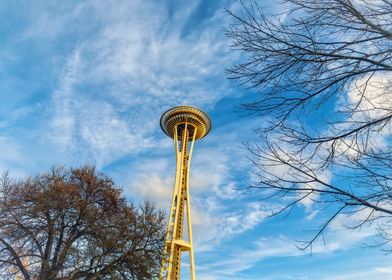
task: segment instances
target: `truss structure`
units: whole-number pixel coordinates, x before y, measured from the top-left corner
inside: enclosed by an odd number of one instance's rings
[[[194,257],[192,233],[190,203],[189,182],[190,163],[193,150],[194,142],[208,134],[211,128],[211,122],[207,114],[197,108],[189,106],[179,106],[166,111],[161,118],[161,128],[168,136],[174,139],[174,143],[176,156],[176,174],[166,238],[160,274],[160,280],[180,280],[181,258],[183,252],[189,252],[189,256],[190,274],[191,280],[195,280]]]

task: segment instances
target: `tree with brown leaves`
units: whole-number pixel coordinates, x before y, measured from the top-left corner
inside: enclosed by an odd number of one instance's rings
[[[17,275],[23,279],[40,279],[44,280],[67,279],[154,279],[159,271],[161,254],[164,238],[164,218],[162,212],[149,202],[139,207],[129,204],[121,195],[121,190],[115,186],[111,179],[99,173],[92,166],[73,169],[54,168],[47,173],[19,181],[11,180],[8,175],[3,176],[1,183],[0,202],[0,279],[15,279]]]

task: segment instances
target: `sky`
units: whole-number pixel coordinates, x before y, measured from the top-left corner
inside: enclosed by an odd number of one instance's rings
[[[209,135],[196,143],[192,160],[190,184],[194,247],[197,280],[246,279],[345,279],[392,279],[391,258],[379,249],[365,248],[366,241],[375,236],[376,230],[372,226],[353,233],[343,227],[353,217],[341,215],[325,233],[325,239],[315,243],[312,252],[297,250],[298,240],[308,240],[317,228],[317,219],[324,215],[313,210],[311,205],[302,204],[289,216],[268,217],[272,210],[278,209],[282,202],[262,200],[257,190],[246,190],[247,186],[255,179],[243,143],[258,141],[253,129],[265,120],[252,116],[245,116],[237,107],[253,96],[252,92],[240,87],[226,77],[225,70],[242,57],[230,49],[230,42],[223,32],[230,20],[224,9],[237,9],[236,3],[228,0],[202,1],[139,1],[133,0],[39,1],[2,0],[0,6],[0,171],[8,170],[16,177],[38,174],[54,165],[73,167],[92,163],[124,189],[124,194],[129,200],[139,202],[148,198],[167,211],[170,205],[175,169],[173,142],[160,130],[159,120],[162,113],[173,106],[190,105],[199,107],[210,115],[213,125]],[[265,9],[275,11],[285,8],[272,1],[262,1]],[[190,279],[187,274],[188,262],[184,261],[182,279]]]

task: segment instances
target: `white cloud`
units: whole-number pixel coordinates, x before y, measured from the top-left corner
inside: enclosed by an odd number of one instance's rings
[[[172,196],[173,184],[171,176],[163,179],[157,174],[152,174],[144,177],[144,180],[138,181],[136,183],[132,188],[133,192],[139,195],[143,198],[153,201],[157,206],[167,210],[167,214],[170,209],[170,205]]]
[[[116,175],[118,176],[127,177],[124,181],[126,185],[124,190],[127,196],[132,197],[136,195],[138,198],[151,200],[163,209],[170,210],[170,206],[172,195],[174,180],[174,173],[170,175],[170,171],[175,172],[175,166],[173,162],[165,158],[155,158],[153,159],[147,159],[139,160],[138,164],[120,171],[121,175]]]
[[[9,115],[7,119],[4,119],[0,121],[0,128],[10,127],[17,121],[34,113],[42,109],[41,103],[37,103],[32,105],[26,106],[22,106],[12,111]]]
[[[389,280],[391,277],[390,272],[389,272],[387,267],[368,267],[370,268],[357,269],[356,271],[344,272],[336,272],[324,273],[327,275],[323,275],[317,279],[326,280],[332,279],[337,280],[366,280],[370,279],[385,280]]]
[[[364,242],[367,238],[372,237],[377,235],[377,224],[373,223],[368,225],[366,224],[360,228],[356,230],[349,230],[358,225],[371,215],[372,209],[366,208],[356,212],[348,214],[342,214],[336,217],[331,223],[327,234],[327,238],[333,240],[337,236],[340,244],[347,247],[352,246],[361,242]]]
[[[0,175],[6,171],[10,171],[12,176],[16,176],[19,177],[27,175],[23,170],[23,167],[28,164],[31,160],[28,155],[24,155],[22,149],[20,145],[16,143],[15,139],[8,137],[0,137]]]
[[[391,89],[390,91],[392,75],[388,73],[377,73],[365,75],[360,78],[353,81],[347,88],[347,95],[337,103],[337,110],[346,113],[347,117],[345,121],[335,126],[333,133],[343,133],[348,130],[355,128],[390,115],[392,108]],[[354,134],[344,139],[336,142],[336,153],[351,156],[359,156],[358,151],[363,151],[371,148],[382,149],[386,144],[386,138],[392,134],[392,128],[390,124],[383,122],[377,125],[373,125],[368,131],[364,131],[358,135]]]
[[[348,91],[348,101],[351,106],[357,106],[353,118],[358,121],[379,118],[387,114],[389,114],[392,108],[392,103],[390,97],[390,89],[392,76],[388,73],[368,75],[354,81],[350,85]]]
[[[80,52],[77,48],[67,60],[61,72],[61,76],[59,88],[53,93],[53,99],[54,115],[51,124],[52,129],[50,137],[63,149],[71,148],[72,143],[74,140],[75,119],[76,117],[74,113],[79,105],[76,101],[76,97],[74,91],[74,86],[80,73],[81,64],[80,57]]]
[[[369,214],[368,210],[364,210],[353,214],[345,214],[338,216],[324,232],[325,244],[323,240],[316,240],[310,249],[304,250],[300,250],[296,247],[294,242],[288,237],[283,235],[275,236],[263,237],[245,246],[251,249],[238,248],[232,253],[225,255],[225,258],[203,264],[198,269],[202,275],[207,274],[214,279],[233,279],[242,273],[255,267],[262,264],[266,260],[273,258],[295,257],[299,257],[311,254],[315,256],[320,255],[326,255],[351,249],[357,247],[359,243],[367,240],[376,234],[376,230],[375,225],[370,227],[364,227],[359,231],[349,231],[346,226],[352,226]],[[380,267],[370,268],[359,273],[332,273],[325,274],[328,276],[320,275],[320,279],[367,279],[364,275],[380,275],[381,279],[386,279],[386,274],[392,273],[390,267]],[[234,218],[229,221],[236,225],[237,220]],[[354,275],[358,276],[362,275],[363,278],[355,278]],[[271,277],[271,279],[281,279],[281,277]],[[264,279],[270,279],[267,275]],[[258,207],[259,204],[253,204]]]
[[[287,239],[283,237],[278,237],[280,238],[268,239],[262,238],[250,245],[254,248],[251,250],[237,249],[235,254],[226,255],[225,259],[220,259],[200,267],[199,270],[203,273],[208,271],[211,275],[216,275],[218,279],[225,279],[236,276],[241,272],[248,270],[264,259],[272,257],[297,256],[303,255],[304,251],[299,251],[295,246],[291,245]]]
[[[383,267],[375,267],[374,270],[380,272],[387,274],[392,274],[392,267],[390,266],[387,266]]]
[[[292,158],[296,158],[299,156],[294,153],[290,155],[292,152],[290,146],[284,144],[280,146],[280,149],[275,149],[276,156],[265,147],[265,151],[260,152],[264,154],[257,159],[260,166],[259,168],[253,168],[255,171],[255,175],[253,175],[252,180],[256,182],[260,181],[260,177],[256,174],[261,174],[265,180],[270,180],[274,183],[277,179],[284,187],[288,187],[295,181],[299,187],[305,189],[300,191],[295,192],[292,198],[288,195],[284,197],[292,200],[301,199],[298,204],[303,206],[307,212],[312,212],[314,216],[318,213],[313,210],[314,203],[319,198],[319,193],[313,191],[315,188],[319,190],[325,188],[321,183],[316,182],[309,176],[300,172],[294,168],[290,167],[290,164],[296,165],[298,163]],[[312,170],[311,175],[317,176],[319,180],[327,184],[331,182],[332,176],[330,171],[326,169],[320,169],[317,163],[316,164],[309,160],[306,165],[307,170]],[[270,189],[263,190],[265,196],[274,192],[271,187]],[[265,156],[264,153],[268,153]],[[277,159],[278,156],[280,160]]]
[[[312,219],[318,212],[316,211],[312,211],[314,203],[318,199],[319,195],[319,193],[312,192],[313,189],[323,189],[324,187],[318,183],[314,182],[309,182],[311,183],[302,184],[304,188],[310,189],[308,190],[310,191],[305,191],[298,193],[298,198],[302,197],[303,196],[308,193],[310,193],[310,194],[300,201],[300,204],[304,206],[308,212],[312,212],[312,217],[308,219]],[[327,184],[329,184],[332,178],[331,171],[330,173],[327,169],[322,171],[318,171],[316,174],[318,179]]]
[[[225,242],[237,237],[243,233],[253,229],[263,222],[269,215],[274,207],[273,205],[266,205],[261,206],[259,202],[228,200],[221,200],[212,193],[208,193],[207,196],[211,196],[208,199],[196,197],[192,214],[197,219],[194,223],[195,238],[195,247],[196,252],[203,252],[212,250],[223,242]]]

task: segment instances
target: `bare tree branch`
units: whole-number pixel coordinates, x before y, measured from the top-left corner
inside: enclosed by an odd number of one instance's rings
[[[352,215],[368,209],[367,215],[349,228],[356,229],[377,224],[381,238],[388,242],[379,242],[384,248],[392,239],[387,221],[391,221],[392,209],[392,158],[391,134],[392,130],[392,7],[391,1],[339,0],[288,0],[281,3],[286,12],[273,16],[267,15],[258,1],[238,1],[239,10],[227,11],[233,22],[225,31],[231,40],[233,49],[243,55],[238,63],[227,71],[229,78],[258,93],[253,102],[243,105],[243,110],[266,118],[257,130],[261,143],[248,146],[252,163],[259,180],[250,187],[260,189],[268,199],[274,200],[282,197],[286,203],[278,213],[289,211],[309,200],[315,209],[326,209],[330,215],[322,224],[317,232],[302,249],[309,248],[322,234],[336,217],[343,214]]]

